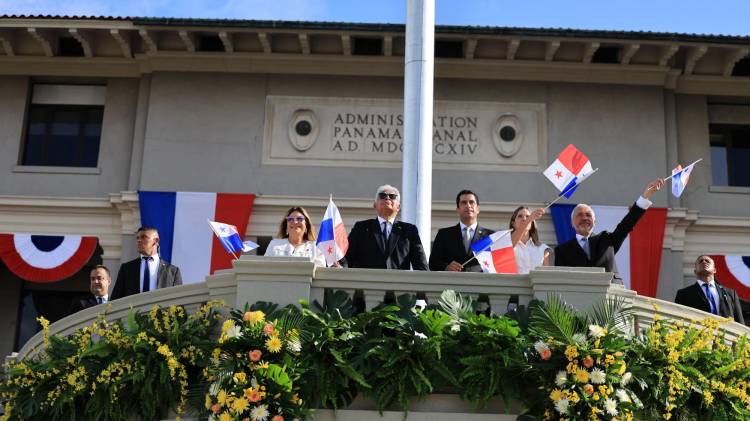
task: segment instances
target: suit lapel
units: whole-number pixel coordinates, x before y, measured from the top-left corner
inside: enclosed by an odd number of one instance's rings
[[[160,257],[159,261],[159,265],[157,279],[157,283],[156,287],[157,289],[161,288],[165,288],[169,285],[166,285],[166,264]]]
[[[398,241],[402,233],[402,226],[401,222],[396,221],[393,225],[390,236],[389,236],[386,247],[386,251],[385,256],[390,256],[394,249],[396,244],[398,244]]]
[[[381,252],[384,256],[386,255],[385,250],[385,246],[383,237],[380,224],[379,225],[379,220],[376,218],[372,220],[370,228],[374,237],[375,242]]]
[[[703,289],[696,281],[693,285],[694,293],[699,298],[700,304],[701,302],[704,308],[702,309],[707,312],[710,312],[710,305]]]

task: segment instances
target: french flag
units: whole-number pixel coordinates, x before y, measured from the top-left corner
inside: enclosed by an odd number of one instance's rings
[[[569,144],[559,155],[556,159],[543,173],[561,193],[560,195],[570,199],[576,189],[578,184],[594,171],[588,158],[579,150],[574,145]]]
[[[734,255],[712,255],[711,258],[715,261],[716,276],[719,282],[723,285],[736,291],[740,298],[746,301],[750,301],[750,256]]]
[[[689,180],[690,175],[694,166],[698,162],[696,161],[683,169],[679,164],[672,172],[671,180],[672,188],[672,192],[674,196],[679,198],[683,192]]]
[[[205,277],[217,270],[231,268],[233,256],[224,251],[220,241],[214,235],[206,220],[214,221],[219,220],[235,226],[239,233],[245,234],[256,195],[249,194],[194,192],[165,192],[139,191],[139,200],[141,225],[157,228],[160,235],[160,257],[179,267],[182,273],[184,283],[204,282]]]
[[[482,268],[483,272],[490,273],[518,273],[516,261],[510,233],[510,230],[496,232],[473,243],[470,247]]]
[[[320,230],[317,239],[317,247],[323,254],[329,267],[344,257],[349,246],[347,234],[343,221],[337,207],[330,197],[327,208],[320,226]]]

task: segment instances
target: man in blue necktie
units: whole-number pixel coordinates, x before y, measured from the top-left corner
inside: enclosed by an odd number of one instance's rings
[[[70,310],[70,314],[99,304],[103,304],[109,301],[109,288],[111,281],[110,273],[107,267],[103,265],[95,265],[90,272],[90,290],[91,294],[84,297],[77,298],[72,301]]]
[[[121,265],[112,294],[112,299],[116,299],[161,288],[183,285],[179,268],[161,259],[158,252],[159,246],[159,234],[157,229],[150,227],[140,227],[136,235],[136,245],[139,253],[139,257]]]
[[[708,255],[701,255],[696,260],[694,268],[694,272],[697,278],[696,282],[689,286],[678,291],[675,299],[675,303],[687,306],[694,308],[723,317],[730,317],[739,323],[744,323],[744,319],[740,302],[736,292],[719,284],[715,278],[716,271],[714,261]]]

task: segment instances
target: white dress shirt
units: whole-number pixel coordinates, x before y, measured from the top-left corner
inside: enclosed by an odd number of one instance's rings
[[[545,252],[550,247],[543,243],[539,245],[537,245],[529,238],[526,243],[520,240],[517,243],[514,247],[514,250],[519,274],[528,274],[533,269],[537,267],[543,266]]]
[[[285,237],[284,239],[273,239],[268,245],[264,256],[295,256],[306,257],[318,267],[326,267],[325,257],[313,241],[307,241],[296,247],[291,244]]]
[[[706,295],[705,285],[708,284],[708,289],[712,292],[713,296],[713,301],[712,297],[706,296],[707,300],[711,300],[714,302],[715,308],[718,315],[720,306],[719,296],[719,292],[717,288],[716,289],[716,284],[712,281],[708,283],[704,281],[699,279],[697,281],[703,294]]]
[[[160,258],[158,254],[151,256],[152,260],[148,261],[149,267],[149,291],[153,291],[157,289],[158,270],[160,261]],[[148,257],[144,255],[140,255],[141,262],[140,266],[139,277],[139,288],[142,293],[143,291],[143,278],[145,265],[146,261],[142,257]]]

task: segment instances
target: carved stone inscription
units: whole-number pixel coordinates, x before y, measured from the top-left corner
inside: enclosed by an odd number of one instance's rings
[[[264,145],[264,164],[324,165],[365,167],[400,167],[405,139],[402,100],[383,99],[286,97],[268,96],[266,107],[266,123]],[[545,108],[542,104],[435,101],[432,126],[433,140],[433,167],[440,169],[486,170],[503,171],[537,171],[546,159],[542,154],[546,150],[545,121]]]

